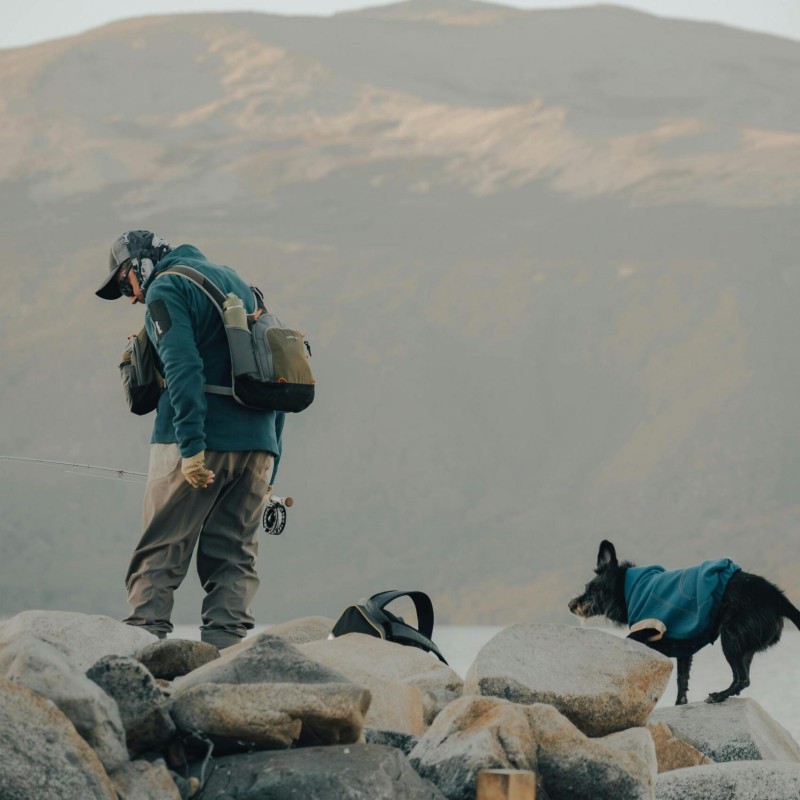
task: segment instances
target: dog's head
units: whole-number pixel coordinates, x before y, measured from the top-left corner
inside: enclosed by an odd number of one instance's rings
[[[625,605],[624,588],[625,573],[629,563],[619,564],[614,546],[611,542],[603,540],[599,549],[594,577],[586,586],[583,594],[572,599],[569,603],[570,612],[581,618],[604,616],[610,620],[622,624],[627,623],[627,610]]]

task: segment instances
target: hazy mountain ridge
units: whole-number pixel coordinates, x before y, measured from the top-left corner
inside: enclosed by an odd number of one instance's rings
[[[613,8],[526,13],[489,4],[417,2],[322,19],[233,14],[149,18],[114,24],[68,40],[0,53],[0,192],[6,263],[2,396],[7,420],[0,451],[145,469],[149,420],[134,419],[123,409],[114,369],[126,334],[139,326],[142,313],[93,298],[111,238],[126,227],[149,226],[175,241],[191,241],[263,286],[279,314],[308,328],[320,387],[318,404],[290,423],[279,488],[299,496],[285,538],[261,543],[265,557],[259,616],[266,620],[302,612],[335,614],[340,604],[393,584],[431,591],[445,620],[486,622],[559,615],[575,581],[584,581],[600,537],[615,538],[624,556],[674,565],[728,554],[800,591],[793,553],[798,441],[796,326],[800,109],[791,78],[800,64],[800,44],[713,26],[671,22]],[[3,611],[34,604],[121,608],[121,577],[136,536],[139,487],[46,475],[0,464],[7,481]],[[40,573],[47,554],[73,568]],[[87,550],[102,555],[102,568],[87,561]]]
[[[523,34],[539,35],[545,26],[556,42],[569,41],[566,12],[524,13],[499,31],[481,31],[490,46],[505,35],[513,42],[499,66],[510,74],[514,56],[531,58],[522,74],[492,90],[491,78],[472,85],[469,71],[452,90],[443,93],[430,67],[448,66],[451,82],[459,66],[474,70],[474,50],[461,45],[444,64],[438,39],[431,34],[417,54],[433,90],[417,96],[415,80],[395,78],[394,85],[375,86],[363,61],[375,55],[368,41],[397,24],[365,13],[324,20],[284,18],[261,15],[178,16],[117,24],[77,39],[73,47],[40,46],[49,57],[49,70],[34,58],[22,58],[37,47],[9,53],[9,79],[40,100],[5,139],[7,177],[55,172],[59,177],[39,189],[53,194],[94,191],[129,180],[171,185],[212,157],[214,170],[234,173],[238,179],[264,174],[270,180],[262,189],[316,179],[348,166],[417,158],[443,159],[442,172],[429,177],[427,183],[454,180],[479,194],[519,186],[542,178],[570,196],[594,196],[620,192],[637,202],[699,201],[714,204],[765,205],[797,199],[800,133],[766,127],[764,123],[784,122],[785,104],[763,90],[751,111],[725,99],[733,84],[723,82],[732,65],[703,52],[707,42],[686,37],[690,50],[668,68],[633,66],[633,59],[615,55],[613,68],[586,75],[575,50],[566,64],[558,44],[529,55]],[[674,25],[635,13],[590,9],[571,12],[577,22],[574,48],[589,38],[588,63],[607,57],[627,39],[653,38],[659,24]],[[633,123],[623,135],[586,135],[570,126],[575,90],[603,105],[591,111],[595,117],[618,116]],[[778,77],[800,63],[795,44],[752,35],[792,55],[790,62],[765,69],[778,91],[790,85]],[[640,96],[642,87],[674,70],[674,82],[687,95],[648,100]],[[530,77],[540,84],[551,55],[558,55],[556,84],[572,79],[572,89],[531,94]],[[419,41],[407,34],[387,37],[401,42],[388,50],[384,67],[401,76],[418,70],[397,60],[404,44]],[[27,138],[24,119],[53,120],[62,122],[43,137]],[[351,64],[318,31],[322,28],[348,39]],[[743,34],[719,29],[705,39],[728,38],[736,45]],[[157,85],[137,78],[146,69],[159,69],[162,78]],[[598,46],[604,28],[615,33],[619,41]],[[662,46],[650,58],[670,58],[675,47]],[[604,84],[617,80],[619,88],[603,97]],[[738,57],[753,67],[752,46]],[[79,152],[89,163],[70,171]],[[187,139],[194,144],[187,152],[175,152]],[[265,138],[275,144],[268,151],[259,145]],[[441,8],[439,3],[421,3],[420,8]],[[136,126],[125,125],[130,114],[136,115]],[[713,153],[713,138],[725,140]],[[425,191],[425,180],[410,188]],[[357,80],[347,74],[360,67]],[[643,117],[650,124],[638,132]]]

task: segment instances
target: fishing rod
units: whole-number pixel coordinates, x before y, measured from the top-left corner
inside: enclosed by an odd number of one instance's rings
[[[147,478],[147,474],[124,469],[104,467],[45,459],[37,458],[30,458],[0,455],[0,459],[4,460],[60,466],[70,467],[74,470],[79,469],[108,473],[112,473],[118,478],[123,478],[126,476],[132,476],[140,478]],[[94,477],[112,477],[110,476],[91,476]]]
[[[87,477],[126,480],[130,482],[141,483],[140,479],[146,479],[148,474],[129,470],[45,459],[0,455],[1,460],[69,467],[73,473]],[[266,498],[266,502],[262,517],[262,526],[265,532],[270,535],[281,535],[285,528],[287,517],[287,509],[292,507],[294,503],[293,497],[282,497],[271,494]],[[74,471],[79,469],[93,472],[112,473],[112,475],[92,475]]]

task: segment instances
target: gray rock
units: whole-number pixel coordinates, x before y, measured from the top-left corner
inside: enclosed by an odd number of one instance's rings
[[[407,650],[414,649],[386,642],[378,638],[360,634],[349,634],[334,640],[317,641],[297,647],[302,653],[370,690],[372,698],[365,724],[373,728],[394,731],[414,735],[420,735],[425,728],[423,693],[418,688],[402,681],[403,663]],[[425,659],[425,654],[421,651],[416,652]],[[389,656],[396,656],[396,662]]]
[[[116,793],[96,754],[76,731],[73,725],[54,704],[16,683],[0,676],[0,797],[7,800],[116,800]]]
[[[365,673],[357,683],[369,689],[372,699],[365,723],[379,729],[391,730],[412,735],[420,735],[425,727],[423,697],[418,688],[389,678],[383,678],[373,673]]]
[[[650,773],[650,786],[654,785],[658,772],[658,763],[654,740],[648,728],[633,728],[620,732],[608,735],[599,739],[602,744],[620,753],[630,753],[647,766]]]
[[[657,779],[655,795],[656,800],[797,800],[800,796],[800,765],[786,762],[753,761],[741,761],[729,763],[708,765],[679,769],[663,773]]]
[[[55,647],[27,633],[21,633],[0,648],[0,674],[53,702],[72,723],[78,732],[95,751],[106,771],[112,772],[128,761],[123,724],[116,703],[99,687],[73,666],[65,655]]]
[[[655,751],[645,760],[636,752],[642,744],[636,743],[633,753],[629,750],[630,742],[620,749],[621,740],[589,739],[552,706],[537,703],[526,709],[535,741],[539,775],[551,800],[596,800],[601,796],[618,800],[648,800],[652,799],[655,776]]]
[[[126,625],[106,616],[56,611],[25,611],[0,624],[0,644],[9,643],[18,636],[27,633],[54,646],[65,654],[73,665],[83,672],[105,655],[132,655],[158,638],[141,628]]]
[[[694,742],[679,733],[675,733],[665,722],[659,723],[650,723],[646,726],[652,737],[656,752],[659,773],[684,768],[714,763],[699,750]]]
[[[327,639],[336,622],[332,619],[320,616],[309,616],[274,625],[268,628],[266,632],[272,635],[279,636],[292,644],[297,645],[305,644],[314,641]]]
[[[149,762],[142,760],[130,762],[112,774],[111,779],[118,796],[118,800],[182,800],[181,794],[163,761]]]
[[[749,698],[732,698],[718,704],[696,703],[656,709],[650,717],[650,723],[666,722],[676,734],[689,739],[705,755],[716,762],[763,760],[800,762],[800,748],[786,729],[769,716],[757,702]]]
[[[392,729],[414,734],[423,732],[407,722],[403,726],[390,722],[390,710],[400,705],[391,698],[401,690],[391,688],[398,682],[415,687],[421,691],[423,726],[427,726],[444,707],[463,694],[463,681],[458,674],[431,654],[414,647],[402,645],[364,634],[352,633],[330,640],[317,641],[298,647],[301,652],[360,684],[368,686],[374,695],[367,724],[377,728]],[[405,719],[411,720],[415,715],[409,706]]]
[[[210,740],[215,744],[217,752],[231,752],[244,750],[285,748],[293,744],[306,745],[348,743],[357,741],[361,734],[370,698],[368,689],[350,683],[315,684],[205,684],[183,691],[171,701],[170,711],[179,728],[189,734],[197,734]]]
[[[397,749],[375,745],[356,745],[345,746],[315,747],[297,750],[252,753],[215,759],[206,771],[208,776],[203,789],[203,800],[333,800],[444,800],[444,796],[433,786],[420,778]],[[192,774],[200,775],[200,765],[193,765]]]
[[[219,658],[196,669],[187,675],[176,679],[173,684],[173,696],[204,683],[230,684],[283,683],[322,683],[349,682],[344,676],[310,659],[282,638],[264,632],[251,643],[232,646],[225,649]]]
[[[116,702],[124,727],[127,746],[131,754],[139,754],[151,751],[158,751],[175,736],[176,729],[167,709],[166,698],[150,673],[139,661],[129,656],[106,656],[88,670],[86,676]]]
[[[394,731],[378,730],[371,728],[365,727],[363,731],[364,741],[368,744],[373,744],[394,747],[402,751],[405,755],[409,755],[419,741],[419,737],[409,734]]]
[[[554,706],[588,736],[601,736],[632,727],[642,727],[665,689],[672,670],[672,661],[643,645],[597,630],[554,625],[514,625],[500,632],[482,648],[468,672],[464,686],[465,694],[493,695],[523,704],[544,703]]]
[[[219,650],[210,643],[176,639],[165,639],[156,641],[136,653],[135,658],[142,663],[155,678],[171,681],[178,677],[185,675],[209,662],[219,658]]]
[[[647,747],[639,735],[636,742],[629,738],[612,740],[588,738],[552,706],[541,704],[527,706],[526,711],[536,745],[538,773],[551,800],[596,800],[601,797],[616,800],[652,800],[655,776],[655,755],[651,739],[649,743],[650,753],[643,759],[638,750]]]
[[[597,800],[598,796],[618,800],[649,800],[652,796],[656,772],[656,759],[651,737],[645,729],[622,733],[606,739],[589,739],[554,708],[545,704],[521,705],[493,697],[465,696],[449,705],[437,718],[409,755],[411,763],[423,777],[432,782],[451,800],[474,800],[478,771],[489,769],[520,769],[536,771],[539,779],[537,794],[547,795],[552,800]]]
[[[474,800],[478,772],[489,769],[518,769],[535,771],[537,766],[536,747],[525,708],[498,698],[489,697],[465,696],[455,701],[442,711],[408,756],[419,775],[435,784],[449,800]]]

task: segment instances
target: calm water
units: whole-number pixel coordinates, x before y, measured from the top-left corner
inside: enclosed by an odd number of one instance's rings
[[[769,651],[755,656],[751,670],[751,686],[741,695],[756,700],[767,712],[790,732],[796,741],[800,742],[800,631],[789,629],[787,623],[781,642]],[[435,627],[434,640],[454,670],[463,677],[479,651],[503,627],[485,626],[442,626]],[[709,692],[727,688],[732,677],[718,642],[713,646],[707,647],[695,656],[690,680],[689,702],[703,701]],[[675,669],[669,685],[658,706],[673,705],[677,692]],[[199,630],[192,626],[180,625],[175,628],[174,638],[199,639]],[[616,635],[623,635],[624,631],[602,628]],[[269,626],[258,626],[251,636],[264,630]]]

